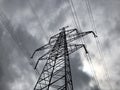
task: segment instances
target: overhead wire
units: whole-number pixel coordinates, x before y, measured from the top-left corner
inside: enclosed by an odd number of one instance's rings
[[[71,10],[73,16],[74,22],[79,23],[75,25],[80,29],[81,33],[82,31],[81,26],[79,22],[79,19],[78,19],[76,11],[72,0],[68,0],[69,4],[70,4]],[[95,72],[93,72],[95,80],[95,81],[97,84],[100,89],[99,81],[98,80]],[[90,55],[88,53],[87,58],[88,62],[89,60],[89,64],[92,64],[91,66],[92,66],[91,70],[92,68],[95,69],[94,68],[90,58]],[[82,44],[84,42],[85,43],[84,37],[82,40]],[[88,56],[89,56],[89,57],[88,58]],[[93,70],[93,71],[94,71],[95,70]]]
[[[97,76],[95,70],[94,65],[89,54],[86,54],[86,57],[89,63],[91,70],[92,73],[94,78],[93,77],[93,82],[94,80],[97,84],[99,89],[101,89],[99,81],[97,78]]]
[[[66,7],[70,7],[71,9],[70,10],[71,12],[69,13],[71,13],[72,12],[72,14],[73,15],[69,14],[70,16],[73,17],[73,18],[72,18],[72,26],[73,24],[76,28],[77,26],[76,27],[77,23],[75,21],[75,16],[74,18],[73,16],[74,16],[74,13],[72,11],[72,9],[69,4],[68,1],[69,0],[61,0],[65,3]],[[67,17],[66,13],[65,16]]]
[[[99,39],[97,38],[96,37],[96,42],[98,50],[98,51],[100,55],[103,59],[103,66],[105,69],[105,73],[106,71],[105,75],[107,79],[107,83],[109,84],[111,90],[113,90],[113,88],[110,82],[110,77],[109,72],[107,68],[106,63],[105,63],[103,54],[101,50],[101,44]],[[85,0],[86,5],[88,12],[90,20],[91,24],[92,22],[92,27],[95,33],[97,34],[97,31],[94,18],[92,12],[92,10],[91,5],[89,0]]]
[[[73,21],[73,22],[78,29],[78,26],[74,12],[74,8],[71,6],[71,2],[68,0],[66,0],[66,4],[67,2],[70,7],[71,13],[72,13]]]
[[[73,14],[74,22],[76,22],[77,29],[78,27],[80,31],[81,33],[82,31],[82,30],[80,22],[78,18],[78,16],[76,12],[76,10],[74,6],[74,4],[72,0],[68,0],[68,1],[70,5],[72,14]]]

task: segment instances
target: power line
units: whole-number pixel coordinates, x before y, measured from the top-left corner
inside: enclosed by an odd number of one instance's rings
[[[71,12],[69,13],[72,13],[72,15],[70,14],[71,17],[73,17],[72,20],[72,25],[76,25],[74,26],[77,27],[76,24],[77,23],[73,20],[76,19],[72,16],[74,16],[74,12],[73,14],[72,12],[72,9],[70,9]],[[65,3],[66,7],[70,7],[71,8],[68,1],[66,0],[61,0],[65,2],[62,3]],[[66,13],[65,16],[67,16]]]
[[[82,32],[82,28],[81,27],[80,22],[77,15],[76,10],[75,8],[72,0],[68,0],[69,3],[71,8],[71,11],[73,15],[74,20],[76,23],[77,28],[78,27],[81,32]]]
[[[72,0],[68,0],[69,3],[71,7],[71,11],[75,22],[79,24],[76,24],[76,25],[80,30],[82,32],[81,26],[79,22],[79,19],[78,19],[76,11]],[[97,80],[96,73],[94,73],[95,79],[97,83],[99,88],[100,88],[98,78]],[[82,39],[82,44],[84,42],[85,44],[85,41],[83,37]],[[89,53],[87,56],[90,58],[90,57]],[[89,61],[89,65],[91,61],[92,64],[91,60],[89,60]],[[90,68],[92,69],[93,68],[94,70],[94,67]],[[88,58],[87,57],[87,59],[88,59]],[[92,65],[93,67],[93,64]]]
[[[97,76],[94,68],[94,64],[92,62],[90,55],[86,54],[86,57],[90,65],[90,67],[93,69],[91,71],[93,75],[95,78],[94,77],[95,82],[97,82],[98,87],[100,90],[100,84],[97,78]]]
[[[101,50],[101,44],[98,38],[96,38],[96,42],[99,53],[102,58],[103,56],[103,65],[105,69],[106,73],[105,77],[106,76],[107,77],[107,81],[111,89],[112,90],[113,90],[113,88],[110,82],[109,83],[110,79],[110,78],[108,70],[106,64],[104,60],[104,57]],[[91,24],[92,22],[92,27],[95,33],[97,33],[97,31],[94,18],[92,13],[92,9],[90,3],[90,1],[89,0],[85,0],[86,5],[88,12],[90,20]],[[82,1],[83,1],[84,0],[82,0]]]
[[[66,0],[66,1],[70,7],[71,13],[72,13],[73,21],[76,27],[78,28],[78,26],[75,15],[74,14],[74,9],[71,5],[71,2],[68,0]]]

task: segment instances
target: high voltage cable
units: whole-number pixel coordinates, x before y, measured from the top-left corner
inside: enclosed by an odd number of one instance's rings
[[[76,18],[78,24],[80,28],[81,33],[82,31],[82,30],[78,19],[77,14],[75,10],[75,8],[72,0],[69,1],[71,1],[71,5],[72,5],[74,11],[72,12],[75,13],[74,15]],[[82,44],[84,42],[85,44],[84,38]],[[89,54],[88,56],[90,57]],[[90,61],[91,61],[91,60],[90,59]]]
[[[74,19],[76,23],[76,25],[80,30],[81,33],[82,31],[82,29],[77,15],[76,10],[75,8],[72,0],[68,0],[68,1],[70,5],[72,10],[71,10],[73,14]]]
[[[78,26],[76,23],[76,25],[80,30],[82,33],[82,30],[79,22],[75,8],[72,0],[69,1],[69,0],[68,1],[70,5],[72,10],[71,9],[72,13],[73,16],[74,20],[74,21],[78,23]],[[94,71],[94,75],[96,80],[94,81],[96,81],[99,88],[100,88],[98,78],[97,80],[96,73]],[[85,43],[84,37],[82,40],[82,44],[84,42]],[[92,63],[90,59],[89,61],[88,58],[87,58],[88,61]],[[89,53],[87,56],[89,56],[89,59],[90,57]],[[76,18],[76,19],[75,20],[75,18]],[[94,67],[93,68],[94,70]]]
[[[88,60],[91,70],[91,71],[93,75],[93,76],[92,80],[96,82],[98,85],[99,87],[99,82],[98,81],[95,73],[93,69],[91,68],[94,68],[92,64],[90,58],[89,60],[88,54],[86,54],[87,62]],[[75,10],[74,12],[75,8],[73,8],[72,9],[71,4],[69,0],[65,0],[68,1],[68,5],[69,3],[71,10],[70,8],[73,18],[74,22],[76,25],[76,27],[78,27],[75,15],[74,14]],[[72,4],[73,6],[73,3]],[[81,31],[82,33],[82,30]],[[82,41],[82,43],[83,43],[83,42]]]
[[[100,84],[97,78],[97,76],[95,72],[94,66],[92,62],[91,57],[87,54],[86,53],[86,57],[89,63],[91,68],[92,68],[94,69],[90,71],[93,73],[93,77],[95,77],[94,80],[95,78],[95,83],[96,81],[99,89],[100,89]]]
[[[97,33],[94,19],[93,17],[91,8],[89,0],[85,0],[85,1],[87,8],[90,20],[91,24],[92,22],[92,27],[95,32],[96,33]],[[97,45],[100,45],[100,43],[98,39],[96,39],[97,49],[98,47],[99,54],[102,55],[100,56],[104,58],[100,49],[100,46]],[[105,62],[103,62],[105,70],[106,70],[106,74],[108,75],[106,75],[108,80],[110,81],[108,74],[109,76],[109,74],[107,70],[107,68],[105,64]],[[108,81],[107,81],[111,89],[112,90],[112,87]],[[104,61],[104,60],[103,59],[103,61]]]
[[[65,2],[67,8],[68,5],[71,9],[70,10],[72,14],[72,16],[70,13],[71,17],[73,17],[72,20],[72,24],[76,26],[74,27],[77,27],[77,24],[75,20],[74,14],[70,5],[69,4],[68,0],[61,0]]]
[[[107,81],[111,89],[112,90],[113,90],[113,88],[110,82],[109,83],[110,79],[109,72],[108,72],[106,64],[104,60],[104,57],[101,50],[101,45],[99,39],[97,37],[96,42],[97,46],[100,56],[103,57],[103,65],[105,69],[106,75],[105,76],[107,77]],[[96,34],[97,32],[96,27],[94,19],[92,12],[91,5],[90,6],[90,1],[89,0],[85,0],[85,1],[87,8],[90,20],[91,24],[92,22],[92,27],[95,32]]]
[[[105,70],[105,75],[107,79],[107,81],[111,89],[112,90],[113,90],[113,89],[110,78],[109,72],[106,64],[104,59],[104,55],[102,53],[100,44],[99,40],[96,40],[96,43],[100,45],[96,47],[98,47],[98,51],[99,51],[101,58],[102,56],[103,62],[104,63],[102,63]]]
[[[13,36],[13,34],[10,32],[10,30],[8,30],[8,28],[6,27],[5,23],[4,24],[2,20],[5,20],[5,22],[7,22],[9,24],[9,29],[14,29],[13,26],[11,25],[11,22],[9,21],[8,17],[5,15],[5,13],[3,13],[3,11],[0,12],[2,14],[0,15],[0,22],[3,28],[10,34],[11,37],[16,44],[21,52],[23,53],[24,56],[29,60],[29,62],[31,64],[32,67],[35,67],[33,66],[36,63],[33,61],[31,62],[29,59],[30,59],[29,56],[27,56],[28,55],[28,52],[27,52],[18,44],[18,42],[16,42],[17,41],[16,38]],[[38,74],[39,72],[38,70],[36,70],[36,74]],[[1,15],[3,15],[2,17]],[[6,20],[8,20],[6,21]],[[8,22],[9,22],[9,23]],[[25,55],[24,54],[25,54]]]
[[[93,78],[95,82],[97,82],[99,88],[101,88],[99,87],[99,81],[97,80],[97,77],[94,70],[91,70],[92,73],[93,73],[93,76],[94,78]],[[91,69],[94,69],[94,67],[90,59],[89,59],[90,56],[89,55],[86,55],[88,63],[89,62]],[[74,15],[74,11],[71,10],[72,13],[73,14],[74,22],[77,22],[75,21],[75,17],[74,16],[76,16]],[[75,8],[73,10],[75,10]],[[72,3],[73,6],[73,3]],[[76,24],[77,27],[77,24]],[[71,9],[72,9],[72,8]],[[82,31],[82,30],[81,30]],[[85,42],[85,41],[84,41]],[[89,57],[88,57],[89,56]]]
[[[73,1],[71,0],[69,1],[70,4],[70,1],[71,1],[71,4],[70,5],[72,5],[74,11],[71,12],[75,15],[73,17],[75,16],[76,19],[77,19],[77,22],[79,26],[78,27],[80,27],[80,30],[82,32],[82,30],[80,24],[79,24],[79,20],[78,20],[77,14],[76,14],[75,7],[74,7]],[[96,78],[96,81],[99,87],[99,82],[98,82],[97,77],[95,77]],[[85,43],[84,38],[83,39],[82,43],[84,42]],[[91,60],[90,61],[92,63]],[[96,76],[96,75],[93,75]],[[90,57],[90,56],[88,55]],[[75,13],[75,14],[74,13]],[[87,59],[88,59],[88,58]],[[89,60],[88,60],[89,61]],[[94,74],[95,74],[95,73]]]
[[[74,13],[73,7],[71,7],[71,4],[69,0],[66,0],[66,1],[70,7],[71,13],[72,13],[73,21],[76,27],[78,27],[76,19]]]

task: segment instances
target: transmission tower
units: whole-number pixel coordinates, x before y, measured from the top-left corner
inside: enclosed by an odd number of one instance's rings
[[[70,43],[82,37],[91,33],[93,33],[94,37],[96,37],[95,33],[92,31],[83,32],[79,33],[77,29],[72,29],[66,30],[66,29],[68,26],[61,28],[59,33],[51,37],[50,38],[48,44],[45,45],[35,50],[31,58],[33,58],[34,54],[38,51],[42,51],[43,50],[48,49],[48,52],[43,55],[38,59],[34,68],[36,70],[38,66],[40,60],[47,60],[40,75],[34,88],[34,90],[51,90],[52,87],[52,90],[74,90],[72,81],[72,77],[70,64],[69,55],[77,50],[81,48],[85,48],[84,49],[87,54],[88,52],[84,44],[78,44]]]

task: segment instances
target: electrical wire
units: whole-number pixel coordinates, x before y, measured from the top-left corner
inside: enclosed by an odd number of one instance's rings
[[[78,19],[76,11],[72,0],[69,1],[69,0],[68,1],[71,7],[71,11],[73,16],[74,22],[79,23],[75,25],[80,29],[81,33],[82,31],[81,26],[79,22],[79,19]],[[96,74],[94,70],[92,71],[94,71],[93,75],[94,73],[94,77],[97,84],[100,89],[100,87],[99,82],[96,76]],[[88,55],[87,60],[90,62],[89,63],[89,64],[93,62],[90,61],[92,60],[88,60],[90,58],[90,55],[88,53],[87,57]],[[82,44],[84,42],[85,44],[85,41],[83,37],[82,39]],[[94,69],[93,64],[92,65],[91,69],[93,69]]]
[[[75,26],[73,27],[77,27],[76,24],[77,24],[74,19],[75,19],[74,15],[71,10],[73,9],[70,7],[71,9],[70,10],[72,14],[73,15],[70,14],[71,17],[73,17],[72,20],[72,24],[71,25]],[[63,2],[64,4],[65,2],[66,7],[69,7],[69,2],[66,0],[62,0]],[[66,13],[65,16],[67,17]]]
[[[73,19],[73,21],[76,27],[78,28],[78,26],[75,15],[74,14],[74,9],[71,5],[71,2],[68,0],[66,0],[66,1],[70,7],[71,12]]]
[[[97,38],[96,37],[96,42],[98,50],[99,53],[102,58],[103,56],[103,66],[105,70],[106,74],[105,72],[106,75],[105,75],[107,79],[107,83],[109,84],[111,90],[113,90],[113,88],[110,82],[110,77],[106,64],[104,60],[104,58],[103,54],[101,50],[101,44],[99,39]],[[92,22],[92,27],[95,33],[97,34],[97,31],[94,18],[92,13],[92,9],[90,3],[90,1],[89,0],[85,0],[86,5],[88,12],[90,20],[91,24]],[[84,0],[82,0],[82,1],[83,1]]]
[[[91,68],[91,71],[93,75],[94,79],[93,80],[97,83],[99,90],[100,88],[100,84],[98,78],[97,80],[97,76],[94,68],[94,64],[92,62],[90,55],[86,54],[87,61],[88,61]]]
[[[82,31],[82,30],[80,22],[78,18],[78,16],[76,12],[76,10],[74,6],[74,4],[72,0],[68,0],[69,5],[70,3],[71,10],[74,20],[74,22],[76,22],[77,29],[78,27],[81,33]]]

